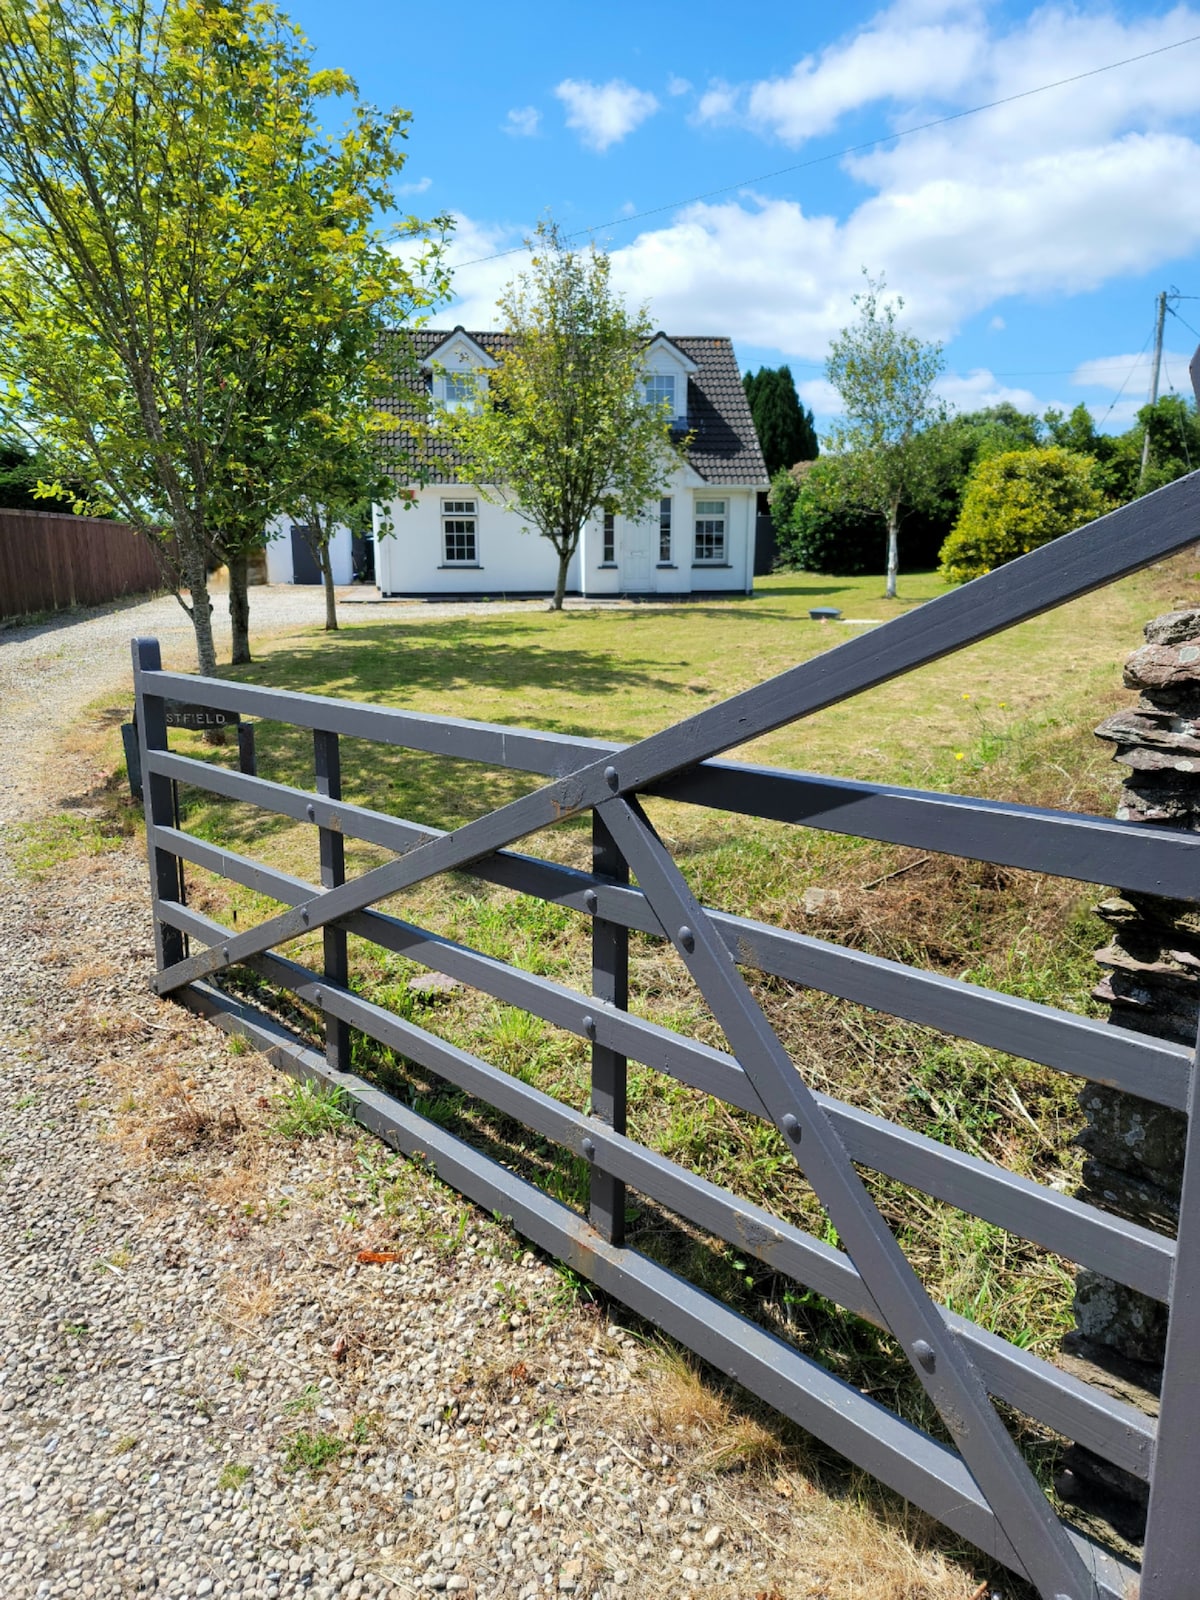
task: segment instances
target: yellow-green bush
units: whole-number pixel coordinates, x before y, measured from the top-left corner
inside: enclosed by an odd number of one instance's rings
[[[949,581],[959,583],[978,577],[1101,515],[1106,508],[1106,498],[1095,485],[1093,459],[1057,446],[1000,453],[977,463],[968,481],[959,518],[940,551],[941,573]]]

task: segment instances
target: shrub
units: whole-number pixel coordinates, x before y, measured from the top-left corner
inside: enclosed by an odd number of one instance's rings
[[[950,582],[964,582],[990,571],[1095,518],[1106,509],[1105,497],[1095,484],[1093,459],[1056,446],[1005,452],[980,461],[970,474],[959,518],[942,547],[940,557],[942,575]]]
[[[855,506],[848,498],[838,457],[828,456],[791,470],[800,485],[786,527],[776,521],[780,566],[833,576],[855,576],[883,572],[886,560],[886,525],[878,515]],[[911,570],[934,565],[946,530],[929,514],[909,514],[902,508],[900,549],[902,565]]]

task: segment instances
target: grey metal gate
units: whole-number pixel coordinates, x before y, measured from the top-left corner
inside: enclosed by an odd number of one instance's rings
[[[291,1071],[344,1087],[361,1122],[401,1149],[426,1153],[446,1180],[610,1292],[1036,1586],[1046,1600],[1179,1600],[1200,1593],[1200,1522],[1194,1497],[1200,1450],[1200,1129],[1193,1055],[1177,1045],[700,906],[640,804],[642,794],[1179,898],[1200,900],[1200,837],[1097,817],[718,762],[729,748],[912,670],[1169,555],[1200,537],[1199,472],[883,626],[629,747],[163,672],[155,640],[133,645],[160,993],[175,995],[254,1042]],[[1190,1113],[1178,1239],[1129,1222],[810,1089],[777,1038],[738,968],[762,970]],[[931,1301],[862,1183],[855,1164],[886,1174],[1171,1305],[1160,1423]],[[625,1184],[894,1334],[958,1448],[941,1444],[782,1341],[623,1243]],[[846,1246],[843,1254],[625,1135],[625,1060],[630,1057],[775,1123]],[[346,935],[368,939],[592,1041],[592,1109],[585,1115],[350,990]],[[593,921],[593,994],[581,994],[371,908],[380,899],[452,869],[568,907]],[[590,1213],[576,1212],[349,1071],[348,1028],[359,1029],[583,1158],[591,1169]],[[341,800],[339,735],[541,774],[546,785],[448,834]],[[989,1396],[1001,1399],[1151,1484],[1142,1575],[1062,1524],[1018,1451]],[[309,792],[168,752],[163,704],[176,696],[313,730],[315,783]],[[311,824],[318,833],[321,888],[188,834],[172,823],[172,780]],[[722,1028],[730,1049],[723,1053],[627,1012],[627,938],[631,928],[672,941]],[[288,909],[247,931],[233,931],[180,902],[180,860],[265,892]],[[239,963],[324,1012],[325,1054],[213,981]],[[594,870],[587,874],[510,849],[530,833],[591,810]],[[395,858],[345,882],[344,837],[388,847]],[[280,945],[322,928],[323,973],[280,955]]]

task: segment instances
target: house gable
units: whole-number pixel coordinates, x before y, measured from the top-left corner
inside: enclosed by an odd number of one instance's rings
[[[668,403],[672,405],[671,417],[676,428],[686,430],[688,423],[688,401],[689,379],[699,371],[698,365],[666,335],[660,332],[649,341],[645,349],[643,367],[646,398],[652,404]]]

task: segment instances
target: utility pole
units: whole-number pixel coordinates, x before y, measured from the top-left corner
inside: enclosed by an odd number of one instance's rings
[[[1166,312],[1168,294],[1165,290],[1158,293],[1154,351],[1149,399],[1150,406],[1157,403],[1162,355],[1165,316]],[[1150,445],[1150,432],[1148,427],[1144,433],[1139,481],[1139,488],[1145,477],[1149,463]]]

